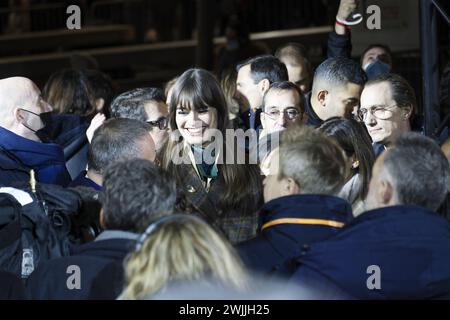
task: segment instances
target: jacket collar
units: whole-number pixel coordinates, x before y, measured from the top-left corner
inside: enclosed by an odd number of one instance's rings
[[[297,271],[301,274],[304,270],[313,269],[330,279],[351,295],[365,299],[382,298],[397,299],[401,298],[416,299],[432,298],[449,292],[450,274],[448,267],[450,260],[448,253],[450,246],[450,224],[436,213],[418,206],[408,205],[401,205],[377,209],[365,212],[356,218],[335,236],[325,241],[313,244],[307,254],[297,258],[299,263],[309,268],[300,267]],[[382,269],[382,290],[367,290],[366,282],[370,274],[366,274],[366,267],[376,265]]]
[[[59,145],[51,143],[43,143],[34,141],[20,136],[0,126],[0,144],[4,149],[10,153],[16,158],[21,161],[24,166],[31,167],[37,167],[46,164],[55,164],[55,162],[59,162],[64,163],[64,157],[62,149]]]
[[[137,241],[139,239],[140,235],[140,234],[130,232],[126,231],[116,230],[106,230],[99,234],[95,240],[96,241],[106,240],[111,239],[126,239],[133,240]]]
[[[405,225],[405,230],[412,230],[410,226],[418,223],[420,226],[421,220],[434,221],[440,223],[445,222],[444,218],[440,217],[437,213],[420,206],[412,205],[397,205],[395,206],[391,206],[374,209],[364,212],[352,221],[347,227],[354,226],[352,225],[358,226],[367,221],[384,224],[388,222],[387,227],[392,227],[399,231],[398,227],[394,227],[392,223],[398,223],[400,227]],[[443,224],[447,226],[447,223]]]
[[[275,199],[265,204],[261,210],[261,216],[263,229],[269,228],[275,225],[283,224],[290,221],[296,224],[309,224],[335,226],[339,228],[351,221],[352,217],[352,212],[350,204],[341,198],[325,195],[309,195],[295,195],[287,196]],[[285,220],[287,219],[301,219],[299,220]]]
[[[101,257],[116,258],[123,258],[126,254],[130,252],[135,248],[136,242],[140,235],[129,232],[117,230],[106,230],[99,235],[94,241],[73,247],[72,255],[85,255]]]

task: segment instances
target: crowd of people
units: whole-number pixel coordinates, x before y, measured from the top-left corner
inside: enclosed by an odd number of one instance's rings
[[[222,298],[349,299],[450,299],[450,227],[447,214],[450,185],[449,140],[442,145],[418,131],[413,120],[419,113],[414,90],[402,76],[393,72],[392,54],[386,45],[370,45],[357,63],[350,58],[351,39],[348,29],[341,25],[355,9],[353,0],[342,0],[335,29],[329,37],[327,58],[314,70],[302,45],[294,42],[280,46],[273,55],[251,56],[219,75],[199,68],[188,69],[162,88],[137,88],[119,94],[109,77],[96,70],[65,70],[54,72],[41,92],[31,79],[16,77],[0,80],[0,299],[218,299]],[[46,222],[44,234],[41,220]]]

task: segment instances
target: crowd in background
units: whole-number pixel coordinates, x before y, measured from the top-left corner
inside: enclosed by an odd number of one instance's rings
[[[223,51],[218,73],[196,68],[189,69],[167,83],[164,88],[146,87],[118,93],[110,78],[98,70],[68,69],[54,72],[41,91],[30,79],[19,77],[0,79],[0,299],[231,299],[235,298],[258,299],[450,299],[450,226],[448,221],[450,176],[448,136],[424,137],[414,89],[396,70],[389,47],[380,43],[367,47],[358,62],[351,59],[351,35],[345,23],[356,7],[355,0],[341,0],[334,31],[329,34],[328,57],[314,70],[302,43],[286,43],[270,54],[255,54],[245,42]],[[225,138],[230,131],[246,138],[239,143]]]

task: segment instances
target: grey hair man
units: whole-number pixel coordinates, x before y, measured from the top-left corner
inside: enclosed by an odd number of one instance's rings
[[[359,119],[364,122],[371,137],[374,144],[374,150],[377,155],[394,143],[397,137],[403,133],[411,131],[411,127],[410,122],[417,107],[416,97],[413,89],[405,79],[399,75],[395,74],[384,74],[373,79],[367,82],[361,95],[361,106],[358,112]]]
[[[319,132],[307,126],[291,126],[282,132],[280,146],[274,150],[270,156],[270,165],[269,172],[264,181],[264,197],[265,203],[260,212],[262,225],[260,234],[255,238],[239,245],[239,250],[247,266],[266,275],[280,269],[279,275],[284,275],[283,263],[298,254],[302,247],[320,240],[324,240],[332,236],[346,224],[352,217],[351,206],[344,200],[336,196],[344,183],[347,172],[346,159],[343,151],[336,143]]]
[[[127,118],[142,121],[147,123],[152,127],[150,133],[155,143],[156,151],[159,152],[164,144],[168,137],[168,108],[166,104],[166,98],[162,89],[156,88],[138,88],[121,94],[114,99],[111,105],[111,117],[116,118]]]
[[[450,180],[450,169],[446,157],[434,141],[417,133],[406,133],[398,137],[393,147],[382,153],[375,163],[366,203],[368,209],[338,235],[315,245],[298,260],[300,267],[290,279],[294,282],[312,285],[327,292],[330,287],[337,286],[357,299],[448,299],[450,295],[450,258],[448,254],[450,250],[450,228],[447,220],[437,214],[436,210],[446,197],[448,184]]]
[[[447,189],[450,182],[450,173],[449,164],[445,156],[437,144],[431,139],[416,133],[411,133],[400,135],[395,143],[393,148],[386,151],[378,157],[375,163],[366,202],[367,209],[372,209],[389,206],[400,205],[415,205],[427,208],[432,211],[436,211],[443,202],[447,194]]]

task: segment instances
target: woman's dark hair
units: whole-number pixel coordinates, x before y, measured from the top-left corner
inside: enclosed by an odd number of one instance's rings
[[[105,114],[106,118],[110,118],[110,106],[115,96],[117,89],[116,85],[108,75],[98,70],[85,70],[83,71],[87,78],[93,94],[94,99],[102,98],[104,102],[102,110],[96,110]]]
[[[342,148],[348,157],[354,156],[359,162],[358,172],[362,179],[361,190],[360,188],[359,195],[360,199],[365,199],[368,189],[372,169],[375,159],[370,137],[365,127],[354,119],[349,119],[337,117],[333,117],[325,121],[318,129],[326,135],[333,138]]]
[[[83,71],[69,69],[65,69],[52,74],[45,85],[42,94],[44,99],[51,105],[56,113],[67,113],[78,114],[82,116],[92,116],[95,114],[96,110],[94,94],[87,77]]]

